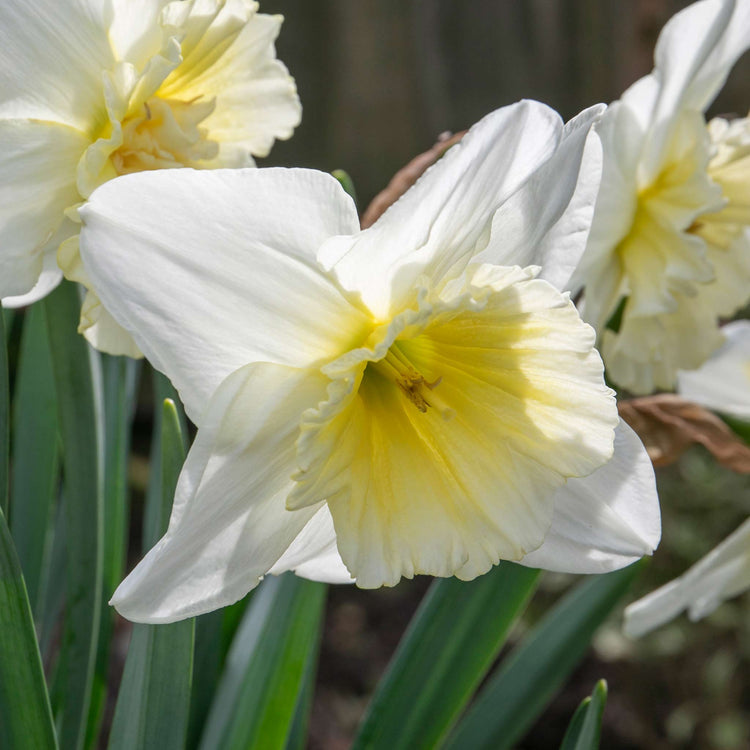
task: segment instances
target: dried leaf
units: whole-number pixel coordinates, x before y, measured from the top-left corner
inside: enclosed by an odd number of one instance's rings
[[[433,164],[452,146],[459,142],[464,135],[466,130],[454,135],[448,132],[442,133],[432,148],[414,158],[393,177],[386,188],[374,198],[362,216],[361,223],[362,229],[368,228],[419,179],[424,172]]]
[[[655,466],[664,466],[676,461],[692,443],[701,443],[724,466],[738,473],[750,473],[750,448],[718,417],[704,408],[673,394],[659,394],[652,396],[623,401],[618,404],[620,415],[635,431],[643,442]]]

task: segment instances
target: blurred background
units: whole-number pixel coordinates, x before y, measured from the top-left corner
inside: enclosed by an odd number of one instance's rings
[[[666,0],[386,0],[261,0],[262,12],[283,14],[286,19],[276,48],[295,77],[304,109],[303,122],[290,141],[278,144],[263,165],[307,166],[329,171],[342,167],[354,178],[361,212],[401,166],[431,146],[442,132],[463,130],[492,110],[525,97],[547,102],[567,119],[592,103],[613,101],[631,83],[651,70],[655,40],[666,19],[689,3]],[[741,750],[750,746],[750,596],[726,604],[706,621],[692,625],[684,618],[635,643],[621,635],[621,610],[598,635],[590,655],[541,721],[518,747],[536,750],[558,747],[573,710],[601,676],[610,686],[602,745],[609,750],[679,748]],[[346,749],[371,693],[429,583],[423,578],[371,593],[347,587],[331,587],[311,728],[311,750]],[[684,571],[738,525],[750,512],[750,479],[722,469],[698,447],[658,476],[663,509],[664,537],[656,556],[629,596],[628,602]],[[709,114],[745,114],[750,104],[750,56],[745,56]],[[569,577],[548,574],[516,634],[523,633],[570,582]]]
[[[687,3],[668,0],[374,0],[261,0],[261,11],[286,16],[277,51],[295,77],[304,109],[303,122],[290,141],[277,144],[266,164],[347,170],[355,183],[361,212],[401,166],[433,144],[442,132],[463,130],[491,110],[525,97],[551,104],[566,120],[590,104],[613,101],[629,85],[652,68],[655,39],[666,20]],[[602,748],[711,748],[730,750],[750,747],[750,599],[747,595],[725,605],[706,621],[692,625],[684,618],[635,643],[621,636],[619,614],[599,633],[590,657],[520,747],[530,750],[557,747],[573,709],[601,676],[611,685]],[[417,579],[388,590],[365,592],[345,587],[331,588],[312,723],[311,749],[334,750],[347,747],[367,700],[430,580]],[[651,565],[631,593],[630,600],[682,572],[726,535],[750,512],[750,479],[719,468],[703,449],[695,448],[677,465],[658,472],[664,519],[664,539]],[[750,104],[750,54],[741,60],[709,114],[746,113]],[[569,582],[565,577],[548,575],[520,628],[528,627]]]

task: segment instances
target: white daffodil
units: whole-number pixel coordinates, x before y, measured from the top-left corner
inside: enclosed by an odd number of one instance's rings
[[[687,609],[690,620],[696,621],[710,614],[724,601],[750,588],[750,518],[707,555],[681,576],[627,607],[625,611],[625,632],[632,637],[639,637],[671,620]]]
[[[105,3],[98,0],[4,0],[0,5],[0,294],[4,306],[26,305],[48,294],[59,282],[63,273],[90,288],[82,310],[81,328],[94,345],[109,352],[138,355],[133,342],[102,308],[79,259],[75,208],[100,184],[124,173],[173,167],[252,167],[254,156],[266,156],[275,138],[288,138],[300,119],[300,106],[293,79],[275,56],[274,44],[282,17],[257,14],[257,3],[247,0],[114,0]]]
[[[574,288],[584,287],[583,315],[600,333],[604,361],[612,381],[639,394],[674,386],[678,369],[696,369],[722,342],[717,319],[732,314],[750,298],[750,120],[713,120],[707,128],[703,113],[719,91],[736,59],[750,46],[750,0],[703,0],[676,14],[663,29],[656,45],[654,71],[634,84],[606,111],[597,127],[603,142],[604,162],[601,186],[587,249],[575,275]],[[613,316],[619,319],[619,332],[605,329]]]
[[[292,569],[306,577],[376,588],[419,573],[472,579],[503,559],[561,570],[597,572],[623,566],[653,549],[659,539],[659,515],[651,465],[635,434],[619,423],[613,394],[605,385],[592,329],[581,321],[564,288],[585,242],[600,174],[600,145],[589,129],[601,108],[590,109],[564,127],[555,112],[536,102],[523,102],[486,116],[369,229],[360,232],[355,205],[331,176],[310,170],[165,171],[124,177],[100,188],[82,210],[82,259],[106,306],[153,362],[171,378],[200,429],[180,477],[168,532],[116,591],[112,604],[134,621],[167,622],[223,606],[243,596],[265,574]]]
[[[738,320],[726,325],[721,329],[726,338],[724,345],[699,369],[692,371],[682,371],[678,373],[678,392],[687,399],[713,410],[744,420],[750,420],[750,320]]]

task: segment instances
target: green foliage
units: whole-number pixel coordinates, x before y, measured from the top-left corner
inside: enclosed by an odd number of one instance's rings
[[[560,750],[595,750],[599,747],[602,721],[607,695],[607,683],[601,679],[595,686],[592,696],[585,698],[579,706],[571,720],[563,740]]]
[[[357,196],[353,180],[347,172],[341,169],[332,170],[332,175],[341,185],[345,191],[352,199],[356,206],[357,202]]]
[[[33,611],[38,614],[42,605],[40,598],[44,572],[48,565],[46,558],[50,553],[54,519],[55,499],[59,476],[58,433],[57,403],[44,306],[36,305],[28,310],[24,317],[13,403],[13,471],[9,523],[24,575]]]
[[[193,663],[194,620],[190,619],[168,625],[135,625],[133,631],[117,703],[109,744],[110,750],[136,750],[147,747],[154,747],[160,750],[179,750],[184,747],[187,736]],[[185,447],[175,403],[167,399],[164,403],[161,424],[161,495],[158,499],[159,509],[153,514],[160,534],[165,531],[177,480],[185,455]]]
[[[60,722],[59,739],[63,748],[74,750],[83,747],[87,728],[100,622],[103,554],[102,482],[103,466],[102,386],[99,356],[77,332],[80,310],[80,299],[77,285],[64,281],[44,301],[57,394],[61,435],[64,477],[64,505],[66,520],[66,606],[58,688]]]
[[[17,750],[55,748],[56,742],[51,710],[43,673],[29,602],[20,564],[4,514],[0,507],[0,746]],[[5,337],[2,327],[3,316],[0,316],[0,403],[0,454],[3,464],[0,506],[6,505],[7,480],[9,395]]]
[[[486,574],[468,583],[454,578],[435,580],[425,597],[374,696],[354,746],[358,748],[431,748],[446,733],[486,673],[503,644],[511,627],[526,605],[536,586],[539,571],[503,562]]]
[[[640,563],[603,576],[591,576],[562,599],[524,639],[506,659],[489,681],[445,745],[452,750],[467,748],[499,750],[513,746],[541,713],[583,656],[594,633],[633,581],[640,568]]]
[[[293,728],[298,735],[297,721],[307,722],[297,713],[300,691],[316,662],[326,586],[288,574],[280,576],[268,576],[255,593],[232,644],[201,741],[202,750],[218,748],[225,750],[283,750],[291,738]],[[306,711],[307,703],[298,709]]]

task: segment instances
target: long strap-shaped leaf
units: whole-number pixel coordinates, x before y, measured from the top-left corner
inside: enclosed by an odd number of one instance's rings
[[[463,582],[454,578],[436,580],[426,595],[377,690],[354,744],[354,748],[380,748],[391,750],[398,748],[432,748],[447,731],[490,667],[517,616],[523,611],[538,581],[538,571],[502,561],[488,573],[470,582]]]
[[[290,735],[299,695],[306,671],[310,666],[311,652],[317,652],[326,588],[324,584],[307,581],[288,573],[279,577],[268,576],[255,593],[233,642],[200,744],[201,750],[283,750]]]
[[[574,714],[561,744],[560,750],[595,750],[599,749],[602,721],[607,695],[607,683],[601,679],[596,685],[591,696],[584,699]]]
[[[0,511],[7,514],[8,508],[9,447],[10,415],[10,409],[8,353],[5,330],[5,316],[0,304]]]
[[[499,670],[491,679],[467,714],[450,737],[446,747],[452,750],[499,750],[513,746],[540,714],[583,656],[596,629],[606,617],[637,575],[641,565],[637,563],[619,571],[590,578],[578,586],[550,611],[506,659]]]
[[[10,527],[22,567],[32,608],[37,619],[41,613],[40,587],[51,550],[51,528],[54,522],[54,502],[58,481],[58,411],[44,304],[36,304],[26,311],[24,318],[13,403],[13,480],[11,490]]]
[[[132,635],[109,741],[109,750],[139,750],[143,748],[157,748],[161,750],[179,750],[186,745],[193,663],[194,619],[166,625],[135,625]],[[163,532],[166,528],[177,479],[185,457],[185,447],[174,402],[168,399],[164,403],[161,424],[161,463],[162,489],[159,510],[153,514],[157,532]]]
[[[130,447],[130,433],[140,365],[140,361],[128,357],[103,355],[102,359],[104,402],[104,418],[105,452],[104,457],[103,560],[102,601],[107,603],[123,576],[128,534],[128,507],[127,477]],[[90,714],[86,746],[94,747],[100,729],[107,692],[110,646],[115,614],[111,608],[103,606],[101,616]]]
[[[27,593],[20,565],[4,514],[0,508],[0,746],[19,750],[56,748],[56,742],[51,710]],[[0,460],[7,462],[0,486],[0,507],[6,504],[7,481],[9,396],[7,358],[3,316],[0,310],[0,402],[6,406],[0,409]]]
[[[4,516],[0,510],[0,747],[16,750],[43,750],[57,747],[50,705],[28,599],[19,563]]]
[[[57,394],[63,450],[67,555],[65,621],[60,662],[64,671],[59,684],[61,700],[60,743],[67,750],[75,750],[84,746],[97,646],[101,601],[102,571],[102,465],[103,455],[102,434],[101,375],[98,355],[77,332],[80,309],[80,299],[77,286],[69,282],[64,282],[44,300],[45,305]]]

